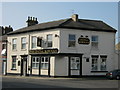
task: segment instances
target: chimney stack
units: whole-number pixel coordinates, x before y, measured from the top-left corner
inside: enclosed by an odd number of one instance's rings
[[[38,24],[37,18],[28,16],[28,20],[25,22],[27,22],[27,26],[30,26]]]
[[[73,14],[72,16],[72,20],[76,22],[78,21],[78,14]]]
[[[10,32],[14,30],[13,29],[9,24],[8,28],[7,26],[3,27],[2,25],[0,32],[1,32],[1,35],[5,35]]]

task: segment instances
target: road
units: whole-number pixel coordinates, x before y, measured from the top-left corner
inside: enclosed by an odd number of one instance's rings
[[[21,76],[23,77],[19,76],[3,76],[2,79],[2,88],[111,88],[111,90],[113,90],[113,88],[118,88],[118,81],[120,80],[109,80],[102,78],[57,78],[41,77],[25,77]]]

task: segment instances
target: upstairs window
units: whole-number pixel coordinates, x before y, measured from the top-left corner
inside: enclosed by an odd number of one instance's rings
[[[98,48],[98,36],[92,36],[91,39],[91,46],[94,48]]]
[[[48,34],[50,35],[47,35],[47,47],[52,47],[52,34]]]
[[[21,38],[21,49],[26,49],[26,37],[22,37],[24,38]]]
[[[69,34],[69,36],[68,40],[69,38],[68,43],[68,47],[75,47],[76,45],[76,36],[73,34]]]
[[[37,37],[36,36],[32,36],[32,41],[31,48],[36,48],[37,44]]]
[[[12,50],[16,50],[17,48],[17,39],[12,39]]]

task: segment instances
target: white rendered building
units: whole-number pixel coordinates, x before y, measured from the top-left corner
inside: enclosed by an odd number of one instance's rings
[[[7,72],[8,74],[29,75],[48,76],[52,76],[56,77],[59,76],[63,76],[67,77],[76,76],[80,77],[82,76],[101,75],[105,75],[107,71],[109,71],[115,69],[116,65],[115,56],[115,38],[116,30],[111,27],[102,21],[92,20],[78,19],[78,15],[74,14],[71,18],[61,20],[38,24],[38,22],[36,18],[28,17],[27,24],[28,22],[28,26],[12,32],[8,34],[8,38],[7,63]]]

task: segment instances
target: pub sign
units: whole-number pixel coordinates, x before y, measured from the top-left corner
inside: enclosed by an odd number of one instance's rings
[[[51,54],[58,53],[58,49],[39,49],[37,50],[29,50],[29,53],[32,54]]]
[[[81,44],[89,44],[90,43],[90,39],[86,37],[82,37],[78,38],[78,43]]]

